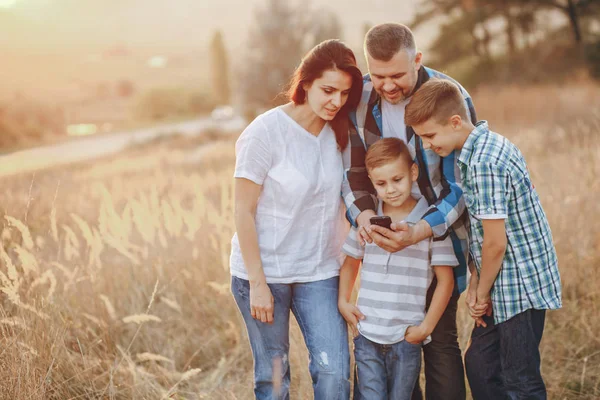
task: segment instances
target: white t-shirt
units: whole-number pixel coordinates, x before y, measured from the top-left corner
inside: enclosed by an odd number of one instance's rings
[[[401,139],[408,147],[412,157],[414,158],[416,154],[415,148],[407,141],[406,127],[404,119],[406,106],[410,103],[411,97],[396,104],[392,104],[382,99],[382,122],[383,126],[382,135],[385,138],[392,137]],[[414,181],[411,190],[412,195],[417,198],[421,197],[421,193],[417,182]]]
[[[236,144],[236,159],[235,178],[245,178],[263,186],[258,202],[255,219],[262,265],[268,283],[308,282],[326,279],[339,275],[341,248],[349,228],[344,216],[344,208],[341,196],[343,172],[342,158],[332,129],[327,123],[318,136],[314,136],[278,107],[259,116],[243,131]],[[244,279],[248,279],[236,232],[233,238],[230,265],[232,275]]]
[[[400,139],[405,143],[407,143],[406,126],[404,121],[405,109],[410,101],[410,98],[396,104],[392,104],[384,100],[381,101],[382,107],[382,120],[383,128],[382,133],[383,137],[395,137]]]

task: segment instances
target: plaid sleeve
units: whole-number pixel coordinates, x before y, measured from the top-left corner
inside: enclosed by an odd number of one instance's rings
[[[488,163],[482,163],[469,166],[470,181],[472,182],[472,194],[467,194],[467,204],[470,213],[481,219],[503,219],[507,218],[508,212],[508,194],[507,189],[510,185],[510,176],[505,167],[496,164]]]
[[[443,240],[431,240],[431,266],[458,266],[459,264],[458,260],[456,257],[453,246],[452,241],[450,237],[447,237]]]
[[[442,169],[441,182],[443,188],[436,203],[430,209],[424,217],[425,221],[429,224],[432,229],[433,235],[436,239],[442,237],[447,233],[449,229],[459,218],[465,210],[465,203],[463,197],[463,191],[457,181],[455,153],[451,153],[446,157],[441,158],[440,167]]]
[[[355,227],[351,227],[345,242],[342,248],[342,252],[347,255],[353,258],[362,260],[364,256],[364,247],[359,244],[358,237],[358,233]]]
[[[349,146],[345,149],[343,157],[344,165],[344,177],[342,187],[342,195],[347,208],[347,218],[353,226],[356,226],[356,219],[361,212],[368,209],[376,210],[377,204],[377,198],[375,194],[375,190],[369,178],[365,165],[366,148],[363,142],[357,131],[356,121],[354,119],[351,123],[351,127],[349,135]]]

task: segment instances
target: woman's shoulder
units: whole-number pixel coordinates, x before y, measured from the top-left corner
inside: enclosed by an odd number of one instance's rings
[[[268,137],[270,131],[273,131],[276,126],[280,123],[280,111],[279,107],[275,107],[264,112],[255,117],[255,118],[246,128],[242,134],[250,135],[254,136],[255,135],[263,137],[263,138]]]

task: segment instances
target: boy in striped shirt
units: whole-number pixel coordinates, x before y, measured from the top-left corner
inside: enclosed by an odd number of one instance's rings
[[[471,226],[470,249],[477,271],[473,273],[467,294],[467,303],[471,314],[477,321],[471,335],[471,344],[465,356],[466,372],[474,399],[547,399],[546,388],[540,372],[541,361],[539,347],[544,327],[546,310],[561,308],[561,286],[556,254],[549,225],[536,191],[531,181],[525,160],[518,148],[506,138],[489,130],[487,122],[481,121],[475,125],[468,120],[461,93],[456,85],[447,80],[430,80],[419,89],[406,109],[405,120],[422,139],[425,148],[430,148],[442,157],[455,152]]]
[[[430,335],[443,313],[453,292],[454,282],[452,267],[459,265],[449,236],[442,240],[426,239],[395,253],[389,253],[373,243],[367,243],[364,249],[359,243],[356,229],[352,228],[342,250],[347,256],[341,268],[338,307],[354,333],[356,367],[355,398],[368,399],[409,400],[419,376],[421,361],[421,347],[431,340]],[[411,189],[418,176],[418,168],[405,143],[397,138],[384,138],[370,146],[365,159],[366,168],[380,200],[378,216],[390,216],[393,221],[403,220],[412,225],[420,221],[429,208],[426,198],[418,199],[412,196]],[[350,303],[350,298],[361,260],[362,264],[357,306]],[[426,311],[426,296],[434,274],[438,281],[429,307]]]

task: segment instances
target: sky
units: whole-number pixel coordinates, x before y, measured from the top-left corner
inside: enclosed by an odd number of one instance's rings
[[[174,49],[184,49],[205,47],[212,33],[218,29],[222,30],[229,48],[236,49],[243,45],[249,28],[255,21],[253,10],[266,4],[266,0],[159,0],[0,0],[0,45],[6,48],[54,51],[100,45],[120,44],[149,47],[164,47]],[[363,22],[376,23],[391,21],[409,22],[415,10],[417,0],[371,0],[367,6],[365,0],[311,0],[303,2],[314,9],[326,8],[337,14],[344,28],[344,39],[354,44],[361,42]],[[427,41],[430,35],[424,33],[423,40]]]

